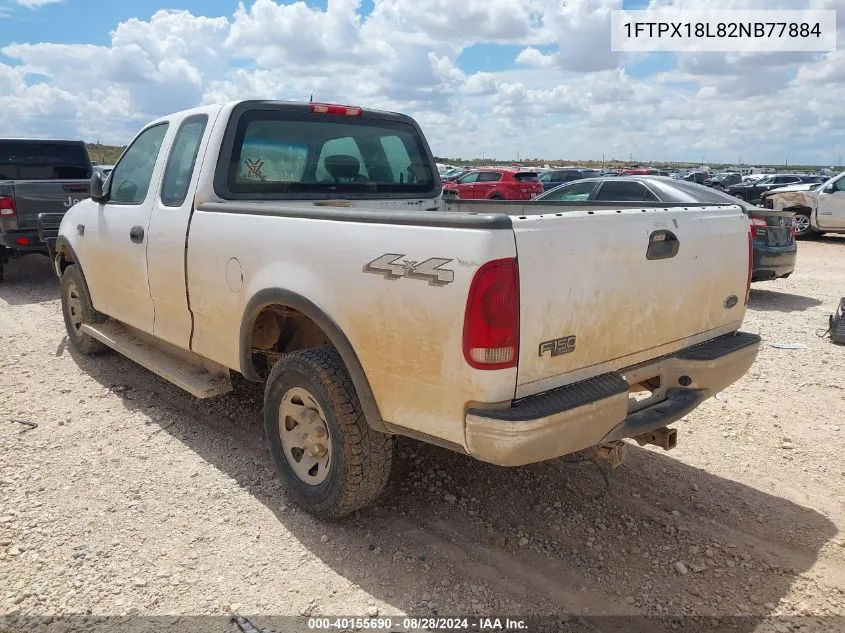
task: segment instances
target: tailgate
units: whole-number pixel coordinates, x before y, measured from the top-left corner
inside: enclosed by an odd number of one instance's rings
[[[517,398],[650,359],[737,329],[743,320],[749,271],[749,221],[738,207],[718,207],[639,209],[554,212],[554,206],[544,210],[544,215],[513,218],[520,274],[520,349]],[[678,249],[672,256],[674,238]],[[728,307],[736,296],[736,306]]]
[[[90,182],[86,180],[69,180],[65,181],[49,180],[20,180],[13,183],[14,194],[19,230],[36,229],[38,225],[38,215],[42,213],[62,213],[78,202],[89,197]]]

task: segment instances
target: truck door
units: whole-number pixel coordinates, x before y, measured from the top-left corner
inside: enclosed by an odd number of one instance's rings
[[[189,349],[192,321],[187,295],[185,263],[185,244],[194,203],[194,193],[200,169],[201,159],[208,141],[208,134],[212,128],[207,114],[197,114],[185,118],[178,126],[169,149],[160,188],[154,197],[147,249],[147,266],[150,294],[155,310],[154,331],[155,336],[185,349]]]
[[[845,229],[845,176],[842,176],[826,187],[819,193],[817,219],[820,228],[827,229]]]
[[[140,133],[124,153],[110,175],[106,186],[107,200],[97,206],[96,215],[76,230],[81,233],[80,242],[84,243],[83,268],[95,308],[116,319],[149,333],[153,332],[154,308],[150,293],[147,271],[147,250],[149,221],[164,163],[160,151],[168,132],[168,122],[162,122],[147,128]]]

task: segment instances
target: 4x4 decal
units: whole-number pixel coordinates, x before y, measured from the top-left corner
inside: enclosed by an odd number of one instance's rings
[[[388,253],[381,256],[365,265],[364,271],[384,275],[386,279],[397,279],[405,277],[423,279],[427,279],[433,285],[445,285],[454,282],[454,271],[450,269],[444,269],[443,266],[455,260],[444,258],[430,258],[420,262],[403,259],[405,254]]]

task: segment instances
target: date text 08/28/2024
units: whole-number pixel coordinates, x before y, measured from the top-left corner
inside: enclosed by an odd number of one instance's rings
[[[309,618],[307,622],[308,629],[318,631],[343,630],[355,629],[361,630],[404,631],[424,629],[433,630],[486,631],[519,631],[528,629],[525,619],[502,617],[477,617],[473,618],[457,617],[404,617],[395,619],[388,617],[366,618],[327,618]]]

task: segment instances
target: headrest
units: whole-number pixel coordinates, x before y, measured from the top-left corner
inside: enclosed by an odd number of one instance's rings
[[[331,155],[326,157],[324,163],[326,169],[333,178],[338,179],[344,179],[353,178],[359,175],[360,167],[360,161],[356,157],[349,155]]]

